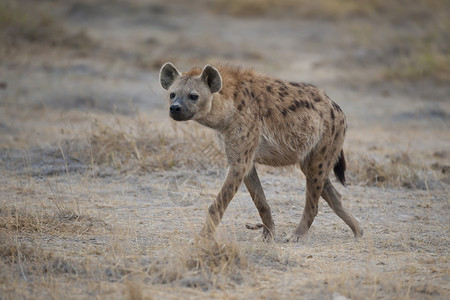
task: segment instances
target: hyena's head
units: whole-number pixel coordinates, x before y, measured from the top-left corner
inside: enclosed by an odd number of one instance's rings
[[[168,91],[167,97],[169,104],[170,115],[174,120],[179,121],[193,120],[203,118],[210,112],[213,94],[219,92],[222,87],[222,79],[220,73],[213,66],[206,65],[201,72],[190,71],[186,74],[182,74],[176,69],[174,65],[168,62],[164,64],[160,71],[160,83],[162,87]]]

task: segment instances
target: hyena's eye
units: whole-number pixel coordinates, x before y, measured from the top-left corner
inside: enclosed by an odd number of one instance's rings
[[[173,99],[175,97],[175,93],[170,93],[169,97],[171,98],[169,99]]]
[[[189,97],[189,99],[193,101],[197,101],[199,97],[198,95],[194,94],[190,94]]]

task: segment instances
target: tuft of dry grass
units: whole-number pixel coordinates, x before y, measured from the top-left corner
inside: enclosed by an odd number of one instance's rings
[[[194,243],[188,247],[173,247],[166,256],[153,263],[149,269],[148,273],[153,279],[153,283],[164,284],[171,284],[194,288],[200,288],[203,290],[207,290],[213,287],[220,288],[226,288],[229,283],[242,283],[243,277],[240,271],[247,268],[247,262],[241,246],[234,240],[221,236],[221,237],[210,239],[202,238],[196,239]]]
[[[223,154],[215,142],[213,133],[193,123],[178,126],[176,123],[164,124],[160,127],[155,124],[145,120],[138,116],[133,122],[121,122],[118,118],[116,124],[109,124],[97,120],[94,124],[89,141],[93,163],[101,165],[109,165],[121,172],[125,172],[142,170],[146,171],[165,170],[177,167],[189,167],[194,165],[201,168],[208,168],[212,166],[223,166],[225,161]]]
[[[348,174],[349,182],[353,184],[382,187],[403,188],[423,190],[428,190],[429,188],[444,187],[450,182],[449,166],[438,163],[427,164],[417,156],[412,156],[406,152],[402,152],[395,154],[387,154],[383,157],[370,156],[348,152]]]
[[[428,173],[429,168],[417,162],[413,161],[407,153],[402,153],[395,156],[389,155],[382,159],[374,159],[376,158],[360,155],[352,155],[352,152],[349,156],[348,170],[350,182],[356,184],[360,184],[372,186],[386,186],[398,188],[403,187],[414,189],[426,189],[426,181],[423,175]]]
[[[28,244],[15,238],[10,235],[5,235],[4,232],[0,232],[0,239],[2,242],[0,245],[0,264],[2,264],[11,271],[15,273],[20,273],[25,282],[30,276],[41,276],[45,274],[49,274],[56,275],[60,274],[77,275],[85,272],[83,265],[71,259],[69,259],[59,256],[52,252],[46,251],[43,248],[36,244]]]
[[[98,225],[104,227],[105,223],[101,221],[86,215],[80,215],[72,211],[67,210],[59,211],[53,214],[45,213],[31,212],[24,209],[18,209],[14,207],[4,207],[0,209],[0,232],[15,232],[16,234],[29,233],[33,233],[48,234],[56,236],[75,235],[85,234],[95,230]]]

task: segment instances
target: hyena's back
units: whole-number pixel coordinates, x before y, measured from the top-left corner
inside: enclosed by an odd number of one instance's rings
[[[235,113],[240,117],[250,120],[255,120],[257,124],[251,125],[259,127],[260,141],[255,154],[255,162],[268,165],[279,166],[297,164],[302,165],[305,160],[317,148],[322,155],[328,155],[333,162],[338,161],[338,156],[343,144],[347,124],[343,113],[339,106],[332,101],[323,91],[310,84],[291,82],[274,79],[257,73],[251,70],[241,70],[240,68],[224,66],[217,68],[223,77],[223,88],[219,93],[228,98],[234,98]],[[331,148],[336,150],[331,152]]]

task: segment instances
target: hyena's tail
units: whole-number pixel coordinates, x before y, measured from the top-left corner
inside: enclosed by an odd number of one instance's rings
[[[345,174],[346,168],[346,164],[343,148],[340,152],[338,161],[337,162],[334,167],[334,173],[337,178],[341,183],[344,187],[346,183]]]

